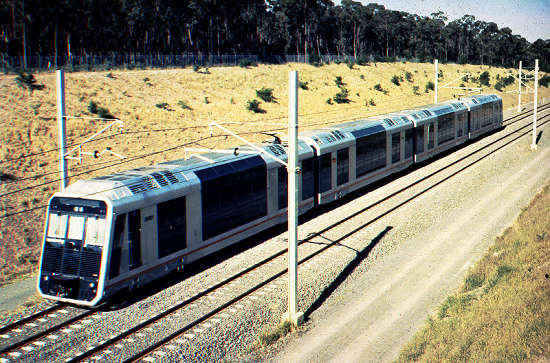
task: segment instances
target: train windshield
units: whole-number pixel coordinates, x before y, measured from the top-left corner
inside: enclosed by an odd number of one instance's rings
[[[59,198],[57,197],[52,199],[50,206],[50,212],[48,221],[47,238],[48,242],[55,242],[62,243],[67,240],[74,241],[82,241],[85,247],[102,247],[105,235],[106,208],[106,204],[101,201],[88,200],[75,198]]]

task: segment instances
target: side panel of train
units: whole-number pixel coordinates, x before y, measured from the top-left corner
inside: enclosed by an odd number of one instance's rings
[[[240,148],[242,154],[205,154],[192,160],[178,160],[78,182],[50,199],[45,226],[43,247],[37,287],[41,296],[57,300],[91,306],[123,289],[133,288],[161,277],[176,269],[229,246],[275,225],[286,222],[287,208],[287,169],[272,157],[287,160],[286,151],[279,143],[263,146],[271,156],[259,155],[246,147]],[[299,143],[299,212],[304,213],[319,204],[329,203],[351,192],[424,160],[502,125],[502,101],[496,95],[480,96],[340,125],[326,129],[301,133]]]

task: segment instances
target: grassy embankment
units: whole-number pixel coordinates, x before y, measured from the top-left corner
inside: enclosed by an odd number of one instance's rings
[[[548,362],[550,355],[550,186],[546,186],[532,201],[528,207],[524,209],[514,225],[506,230],[485,255],[469,272],[461,288],[443,303],[435,314],[429,318],[425,326],[400,353],[399,362],[412,361],[441,362]]]
[[[70,182],[78,180],[183,157],[183,145],[214,148],[238,146],[240,142],[214,129],[212,138],[207,124],[211,121],[217,121],[255,142],[271,139],[260,131],[274,131],[285,135],[287,128],[288,96],[288,70],[298,70],[301,83],[299,95],[300,130],[315,128],[426,104],[433,102],[433,90],[426,86],[433,80],[433,64],[396,62],[349,66],[345,64],[332,64],[319,67],[303,64],[263,65],[248,68],[232,67],[157,70],[88,72],[66,73],[66,101],[67,115],[85,117],[69,119],[67,123],[68,145],[79,144],[106,124],[86,118],[96,117],[101,108],[124,122],[124,133],[115,129],[83,147],[86,152],[102,151],[107,148],[128,158],[122,161],[107,153],[99,159],[84,155],[82,164],[69,160]],[[14,75],[0,75],[0,179],[8,178],[0,187],[0,284],[36,269],[43,226],[44,206],[51,195],[59,188],[58,168],[55,73],[35,74],[37,84],[44,85],[43,89],[30,92],[17,86]],[[513,107],[518,97],[514,94],[505,92],[515,90],[518,85],[510,84],[499,93],[494,87],[497,81],[518,72],[512,69],[485,66],[440,64],[440,86],[455,80],[453,85],[479,87],[479,83],[473,80],[488,71],[491,87],[484,87],[482,92],[502,95],[505,107]],[[454,98],[460,91],[446,88],[439,91],[439,101]],[[273,102],[261,101],[256,92],[263,88],[272,90]],[[252,100],[259,101],[260,114],[249,111],[245,105]],[[539,97],[549,97],[550,89],[542,87]],[[467,71],[473,78],[460,80]],[[526,96],[522,99],[526,102],[532,97]],[[95,114],[90,102],[95,104]]]

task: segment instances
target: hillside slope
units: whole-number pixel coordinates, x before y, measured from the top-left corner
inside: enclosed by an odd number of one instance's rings
[[[351,69],[345,64],[334,64],[318,67],[303,64],[263,65],[251,68],[223,67],[198,70],[188,69],[66,73],[67,115],[78,117],[67,121],[68,146],[79,144],[106,125],[105,121],[85,119],[98,116],[89,111],[89,102],[93,102],[124,122],[123,132],[117,129],[110,129],[98,139],[85,145],[82,151],[91,152],[109,149],[127,157],[123,160],[107,154],[98,159],[85,155],[82,164],[75,160],[68,161],[72,181],[185,156],[182,146],[205,147],[222,147],[238,145],[239,141],[208,128],[209,121],[217,121],[255,142],[269,138],[260,131],[286,133],[288,102],[288,71],[298,69],[300,81],[304,83],[299,95],[300,129],[315,128],[433,102],[433,91],[426,92],[426,84],[433,79],[433,65],[417,63],[372,63],[365,66],[355,66]],[[14,75],[0,77],[0,154],[2,158],[0,170],[3,181],[0,185],[0,284],[36,269],[43,226],[44,206],[51,195],[59,188],[57,138],[55,73],[36,74],[37,83],[46,87],[31,94],[17,86]],[[516,74],[516,70],[482,66],[440,65],[440,85],[457,80],[452,84],[478,87],[477,83],[460,81],[467,71],[475,78],[487,69],[492,84],[500,77]],[[272,87],[275,103],[261,102],[259,106],[263,113],[254,113],[246,109],[246,101],[257,99],[256,90]],[[334,96],[341,91],[334,81],[339,76],[348,92],[349,103],[335,104]],[[517,103],[517,94],[500,93],[493,88],[486,88],[482,91],[503,95],[505,107],[511,107]],[[438,100],[450,99],[460,94],[459,89],[441,89]],[[542,88],[541,97],[550,95],[548,88]],[[399,87],[390,81],[394,75],[399,81]],[[505,90],[514,90],[518,85],[511,85]]]

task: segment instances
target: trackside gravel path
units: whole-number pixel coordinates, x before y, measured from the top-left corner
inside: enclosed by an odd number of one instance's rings
[[[541,187],[547,183],[550,177],[550,149],[548,141],[550,128],[544,127],[538,151],[534,152],[529,151],[530,136],[522,138],[499,153],[484,160],[462,175],[454,177],[460,181],[444,183],[424,195],[423,208],[429,207],[439,211],[417,232],[402,232],[411,236],[359,276],[352,276],[345,289],[334,293],[338,298],[328,299],[327,303],[311,315],[309,321],[296,338],[291,338],[280,350],[279,354],[268,358],[275,361],[294,362],[316,362],[320,361],[343,362],[384,362],[396,359],[400,349],[424,323],[427,317],[446,297],[448,293],[460,285],[469,267],[479,259],[494,240],[507,226],[511,225],[521,210]],[[385,221],[395,233],[408,225],[399,218],[389,218]],[[422,220],[428,212],[417,210],[408,218]],[[453,203],[457,193],[471,194]]]

